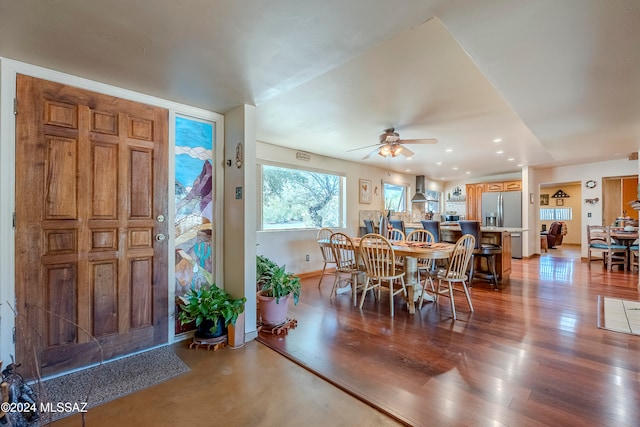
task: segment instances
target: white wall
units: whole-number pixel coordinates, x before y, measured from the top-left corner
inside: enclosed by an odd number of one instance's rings
[[[415,189],[415,175],[401,174],[387,171],[379,168],[318,155],[312,153],[309,161],[296,160],[296,150],[257,142],[257,162],[265,161],[338,173],[346,174],[346,228],[341,230],[350,235],[357,235],[359,227],[363,225],[358,223],[358,210],[373,210],[382,208],[382,181],[409,185],[411,197]],[[259,231],[257,238],[257,253],[268,257],[279,264],[286,264],[287,270],[297,274],[318,271],[322,269],[322,257],[316,241],[317,230],[297,230]],[[371,179],[374,188],[378,188],[377,194],[373,191],[371,204],[359,204],[359,179]],[[434,181],[426,180],[426,188],[430,190],[442,191],[441,183]],[[256,229],[260,230],[259,217],[256,224]],[[307,253],[310,257],[310,262],[305,260]],[[259,206],[259,198],[255,205]]]
[[[256,128],[255,107],[244,105],[231,110],[225,117],[225,151],[218,166],[225,169],[224,192],[218,195],[217,199],[224,199],[224,289],[235,298],[246,297],[245,310],[245,339],[250,340],[257,336],[256,317],[256,270],[255,266],[256,240],[255,226],[256,218],[256,188],[255,184],[256,178],[255,150]],[[242,144],[243,162],[241,167],[236,166],[236,152],[238,144]],[[235,195],[238,187],[243,194]],[[230,167],[226,164],[228,160],[232,161]]]

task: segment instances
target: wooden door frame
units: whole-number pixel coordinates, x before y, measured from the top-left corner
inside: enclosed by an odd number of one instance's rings
[[[0,240],[13,242],[15,238],[15,230],[13,226],[13,213],[15,209],[15,117],[13,113],[14,101],[16,94],[16,75],[22,74],[99,93],[169,109],[168,162],[168,205],[167,220],[170,224],[174,224],[175,170],[174,154],[175,150],[175,114],[216,122],[216,141],[215,150],[221,154],[224,149],[224,116],[220,114],[94,81],[28,64],[0,57],[0,201]],[[15,246],[11,245],[0,245],[0,359],[7,363],[15,353],[15,345],[13,341],[15,324],[13,308],[15,304]],[[216,283],[222,283],[223,271],[222,248],[223,237],[222,232],[223,217],[222,198],[218,197],[215,214],[218,237],[215,243],[217,260]],[[168,343],[174,342],[175,338],[173,324],[170,320],[173,313],[174,288],[172,284],[175,276],[175,269],[170,255],[167,270],[169,283],[168,308]],[[224,170],[216,164],[216,183],[215,194],[222,195],[224,191]],[[175,234],[172,226],[169,226],[168,254],[175,252]]]

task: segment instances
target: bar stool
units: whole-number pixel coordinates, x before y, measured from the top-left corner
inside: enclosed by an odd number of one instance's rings
[[[406,235],[406,231],[404,221],[402,220],[389,220],[389,224],[391,225],[393,229],[399,230]]]
[[[372,220],[364,219],[366,220],[363,220],[365,225],[366,233],[367,234],[375,233],[375,229],[374,224]]]
[[[475,275],[488,281],[493,285],[495,290],[499,289],[498,282],[498,274],[496,270],[496,263],[495,259],[497,255],[502,253],[502,249],[500,246],[481,242],[480,221],[460,220],[459,224],[463,235],[470,234],[475,237],[475,246],[471,262],[471,268],[469,276],[469,283],[471,287]],[[475,271],[475,257],[486,258],[487,270],[483,270]],[[478,264],[482,265],[481,260]]]
[[[430,231],[433,235],[435,239],[434,241],[436,242],[440,242],[440,232],[439,225],[440,227],[440,222],[435,220],[422,220],[420,221],[424,229]]]

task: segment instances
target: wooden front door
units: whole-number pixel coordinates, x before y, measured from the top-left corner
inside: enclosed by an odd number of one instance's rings
[[[16,360],[23,364],[25,376],[47,375],[87,365],[164,343],[168,340],[167,251],[167,220],[168,187],[167,166],[168,110],[163,109],[30,77],[19,74],[17,81],[16,152],[16,296],[17,302],[16,337]]]

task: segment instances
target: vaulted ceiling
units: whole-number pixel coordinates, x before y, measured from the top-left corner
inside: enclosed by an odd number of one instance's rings
[[[0,56],[6,57],[222,113],[242,104],[256,105],[259,141],[445,180],[452,180],[518,171],[522,165],[535,168],[625,158],[640,146],[640,3],[636,0],[440,0],[326,0],[322,2],[291,0],[198,0],[57,0],[0,0]],[[439,143],[407,146],[416,153],[412,158],[375,156],[361,160],[377,143],[380,132],[393,126],[403,139],[436,138]]]

